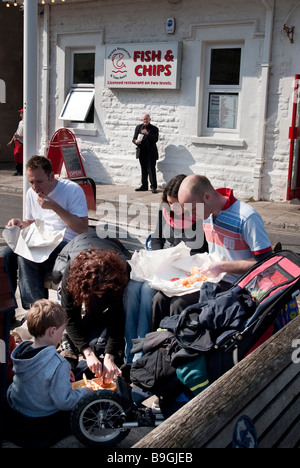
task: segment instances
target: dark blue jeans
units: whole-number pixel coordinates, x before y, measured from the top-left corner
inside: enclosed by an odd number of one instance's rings
[[[58,255],[67,242],[63,240],[44,263],[36,263],[17,255],[7,246],[0,252],[0,256],[3,256],[6,263],[12,286],[15,292],[17,285],[17,277],[19,280],[19,287],[22,306],[25,310],[29,310],[32,304],[36,301],[43,298],[48,298],[48,292],[44,286],[45,278],[48,273],[52,271],[57,255]]]

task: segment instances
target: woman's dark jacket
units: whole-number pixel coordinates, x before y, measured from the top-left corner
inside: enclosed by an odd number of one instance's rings
[[[124,314],[122,297],[115,298],[113,294],[107,294],[100,298],[94,296],[88,310],[84,317],[82,315],[82,306],[75,306],[73,296],[67,291],[67,285],[70,267],[78,254],[91,248],[98,250],[112,250],[118,253],[125,261],[131,258],[130,252],[116,239],[112,239],[108,238],[102,239],[98,237],[94,229],[90,229],[88,233],[81,234],[68,243],[58,256],[53,269],[53,276],[56,282],[61,281],[61,302],[67,313],[68,317],[68,321],[66,329],[68,336],[79,352],[90,346],[90,338],[91,332],[97,328],[106,329],[106,343],[104,353],[116,356],[124,349]],[[128,264],[128,276],[130,269]]]

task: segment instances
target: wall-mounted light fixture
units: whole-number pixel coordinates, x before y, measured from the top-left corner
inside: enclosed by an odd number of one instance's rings
[[[291,44],[295,43],[294,42],[294,34],[295,28],[294,26],[290,27],[288,27],[285,23],[283,26],[283,31],[289,39]]]

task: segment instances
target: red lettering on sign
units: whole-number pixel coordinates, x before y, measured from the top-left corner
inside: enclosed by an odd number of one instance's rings
[[[140,69],[142,69],[142,67],[143,66],[139,65],[135,68],[135,71],[136,75],[141,76],[143,75],[141,71],[140,73]]]
[[[165,66],[165,76],[170,76],[171,74],[171,65],[169,64]]]
[[[140,56],[141,52],[139,51],[134,51],[133,58],[134,62],[136,62]]]
[[[157,58],[157,61],[161,61],[161,52],[160,50],[156,52],[154,51],[152,51],[152,61],[155,61]]]
[[[136,62],[139,60],[142,62],[152,62],[159,61],[160,63],[162,54],[161,50],[156,51],[154,50],[148,50],[146,51],[134,51],[133,58],[134,62]]]
[[[171,74],[171,66],[172,65],[168,64],[165,66],[161,64],[159,65],[137,65],[135,68],[135,74],[138,76],[161,76],[162,73],[166,76],[170,76]]]

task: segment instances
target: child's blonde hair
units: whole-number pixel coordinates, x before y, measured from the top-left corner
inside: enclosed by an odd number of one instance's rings
[[[45,299],[42,299],[35,302],[27,314],[26,318],[28,330],[32,336],[36,338],[44,336],[45,333],[48,328],[53,327],[59,328],[63,325],[67,323],[67,314],[64,308],[57,302]]]

